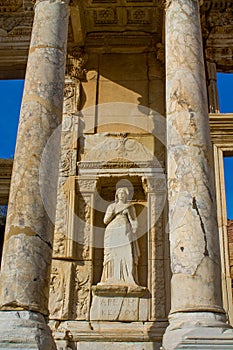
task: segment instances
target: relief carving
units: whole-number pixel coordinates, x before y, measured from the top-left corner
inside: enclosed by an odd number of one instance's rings
[[[76,266],[75,275],[75,285],[74,289],[73,306],[73,315],[75,319],[80,320],[84,320],[88,319],[90,303],[90,299],[91,277],[91,266],[87,264],[88,265],[78,265]]]
[[[31,29],[33,21],[33,5],[32,1],[28,0],[22,1],[15,0],[7,1],[5,0],[0,2],[0,11],[1,15],[0,22],[0,34],[5,32],[5,34],[16,35],[28,35],[31,33]]]
[[[151,24],[151,10],[153,9],[145,9],[141,7],[140,8],[136,8],[128,10],[127,11],[127,24],[142,24],[146,25]]]
[[[154,157],[150,149],[145,146],[140,140],[140,139],[121,136],[111,137],[110,136],[100,139],[98,143],[91,145],[89,150],[88,148],[85,155],[84,153],[84,161],[94,161],[92,160],[107,162],[116,159],[125,159],[129,161],[137,163],[139,161],[152,161]],[[107,148],[110,152],[104,152]]]
[[[88,56],[81,47],[77,46],[69,48],[67,56],[66,73],[64,92],[63,113],[68,115],[75,114],[79,112],[81,108],[81,93],[82,89],[81,82],[86,80],[86,76],[87,70],[85,69],[85,65],[88,59]]]
[[[204,0],[206,1],[200,0],[201,4],[201,10],[204,11],[209,11],[211,9],[218,11],[220,10],[224,10],[228,8],[232,8],[232,2],[225,0],[220,1],[218,0]]]
[[[79,222],[77,226],[77,230],[75,240],[78,244],[78,248],[77,256],[78,254],[78,259],[85,260],[90,258],[91,251],[90,244],[91,237],[92,231],[91,204],[91,196],[81,196],[80,194],[78,201],[78,220]]]
[[[83,191],[81,192],[85,191],[89,191],[94,192],[97,186],[97,180],[80,178],[78,180],[78,188],[80,192]]]
[[[125,169],[138,168],[154,168],[158,166],[157,162],[149,161],[137,161],[137,163],[123,159],[118,159],[114,161],[100,162],[90,162],[92,161],[84,162],[78,162],[78,168],[81,169],[117,169],[121,168]]]
[[[70,77],[71,78],[78,79],[79,81],[86,80],[86,75],[87,71],[85,68],[88,59],[88,55],[85,53],[84,49],[78,46],[74,46],[76,47],[69,48],[68,50],[66,70],[66,75]]]
[[[72,277],[72,263],[59,260],[53,260],[52,265],[51,277],[50,284],[50,290],[49,303],[50,317],[57,319],[69,319],[70,315],[70,291],[72,287],[71,285]]]
[[[117,24],[118,21],[116,11],[112,8],[104,8],[106,9],[101,9],[93,10],[94,21],[96,25],[102,24]]]
[[[219,25],[221,31],[224,30],[224,27],[229,26],[233,27],[232,26],[232,10],[231,8],[227,8],[224,12],[219,13],[219,11],[212,11],[207,20],[207,25],[213,29],[215,33],[217,28]]]
[[[60,176],[64,177],[77,175],[76,174],[77,151],[79,121],[77,115],[72,115],[71,109],[69,115],[64,114],[62,123],[61,144],[61,158],[59,168]]]
[[[66,239],[64,235],[60,233],[56,233],[56,231],[54,236],[53,251],[53,255],[56,256],[64,256],[65,252],[65,239]]]
[[[231,47],[207,47],[205,51],[206,59],[211,61],[218,62],[218,64],[222,65],[223,66],[228,67],[231,69],[232,64],[233,46]]]
[[[60,169],[62,174],[62,176],[68,176],[69,174],[72,163],[73,155],[73,150],[68,150],[67,152],[62,154],[61,157],[61,165]]]
[[[80,109],[81,86],[81,84],[79,80],[66,79],[65,82],[64,91],[63,114],[67,114],[69,115],[77,113]]]

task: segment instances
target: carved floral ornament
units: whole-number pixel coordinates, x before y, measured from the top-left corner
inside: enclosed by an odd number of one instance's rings
[[[86,76],[87,70],[84,68],[86,64],[88,59],[88,55],[85,53],[84,49],[78,46],[73,47],[68,49],[67,58],[67,70],[66,74],[72,78],[74,78],[80,80],[85,80]]]
[[[77,187],[80,192],[83,191],[93,192],[98,188],[97,179],[85,179],[79,178],[77,181]]]
[[[80,80],[76,79],[72,78],[74,79],[65,79],[64,94],[63,113],[66,114],[70,115],[78,113],[80,109],[81,88],[80,84],[81,86]]]

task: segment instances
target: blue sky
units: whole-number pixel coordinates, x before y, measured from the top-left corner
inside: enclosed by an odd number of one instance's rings
[[[20,110],[21,98],[22,100],[23,85],[24,81],[20,80],[8,81],[0,80],[0,100],[1,106],[0,127],[1,136],[0,141],[0,158],[13,158],[14,152],[18,121]],[[233,88],[233,74],[223,74],[219,73],[217,79],[219,94],[220,107],[221,113],[226,113],[233,112],[233,98],[232,94]],[[228,218],[233,220],[233,188],[232,184],[233,162],[233,157],[229,157],[224,159],[226,189],[227,197],[227,202]]]
[[[219,96],[220,112],[223,113],[228,113],[233,112],[233,97],[232,93],[233,89],[233,74],[224,74],[218,73],[217,80]],[[233,157],[224,157],[225,183],[226,192],[227,210],[227,214],[229,219],[233,220],[233,179],[232,175],[233,171]]]
[[[23,88],[24,80],[10,80],[8,81],[4,80],[0,80],[0,100],[1,106],[0,129],[1,134],[0,141],[0,158],[13,158],[15,146],[15,142],[19,115]]]

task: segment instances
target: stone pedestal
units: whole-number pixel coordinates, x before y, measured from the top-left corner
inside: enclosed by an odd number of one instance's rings
[[[35,7],[35,15],[31,40],[19,126],[12,178],[2,262],[0,298],[1,309],[0,316],[0,347],[12,349],[21,348],[53,349],[53,341],[43,315],[48,315],[48,298],[53,238],[53,224],[56,201],[56,193],[59,153],[59,140],[52,157],[46,153],[46,160],[52,170],[51,180],[46,171],[49,170],[41,168],[43,153],[51,135],[61,122],[64,84],[69,9],[67,0],[37,0]],[[46,183],[48,187],[47,198],[41,198],[41,187]],[[53,207],[49,216],[44,207],[45,201]]]
[[[219,247],[213,168],[212,152],[209,133],[208,107],[202,49],[202,41],[198,0],[172,0],[167,2],[166,15],[166,59],[167,109],[168,177],[170,247],[172,275],[171,286],[171,298],[170,325],[166,331],[163,342],[164,349],[168,350],[177,349],[227,349],[233,345],[233,332],[225,322],[225,314],[222,306]]]
[[[90,315],[90,320],[107,321],[127,321],[125,322],[134,321],[146,321],[148,318],[148,303],[147,288],[138,286],[115,285],[109,285],[100,284],[92,287],[93,299]]]

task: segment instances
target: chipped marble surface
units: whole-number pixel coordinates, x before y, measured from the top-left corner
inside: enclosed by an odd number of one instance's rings
[[[46,177],[46,172],[40,173],[41,158],[46,144],[53,132],[61,122],[67,35],[68,15],[69,14],[68,1],[57,0],[52,2],[46,0],[37,2],[35,9],[35,16],[27,69],[23,99],[21,110],[10,196],[3,257],[2,264],[1,281],[2,285],[0,299],[2,309],[28,309],[41,312],[43,314],[49,314],[47,309],[53,234],[53,225],[49,219],[44,207],[40,192],[40,181],[46,181],[52,190],[48,195],[48,201],[53,201],[56,195],[56,171],[58,164],[59,155],[55,153],[51,162],[54,173],[53,179]],[[58,23],[60,27],[63,23],[63,31],[59,30]]]
[[[200,310],[205,309],[221,311],[222,307],[220,284],[220,276],[219,255],[218,234],[213,175],[212,151],[210,141],[204,66],[203,61],[198,6],[198,1],[186,1],[182,2],[175,0],[169,2],[167,8],[167,27],[166,31],[167,43],[167,108],[168,126],[167,130],[168,150],[168,181],[171,257],[171,261],[173,275],[172,280],[172,312],[193,309]],[[192,290],[192,293],[187,293],[187,290]]]
[[[0,349],[17,350],[15,349],[30,350],[34,349],[41,350],[56,350],[55,344],[51,336],[51,331],[45,321],[43,316],[41,314],[29,311],[2,311],[0,314]]]
[[[202,41],[198,0],[169,0],[166,5],[166,49],[167,119],[168,165],[168,187],[170,246],[172,277],[171,282],[171,309],[169,319],[170,323],[163,338],[163,349],[168,350],[185,348],[208,349],[219,348],[228,349],[228,338],[233,336],[232,328],[227,335],[226,330],[229,326],[225,322],[224,311],[222,307],[219,244],[216,207],[212,150],[210,140],[209,124],[204,62],[202,52]]]

